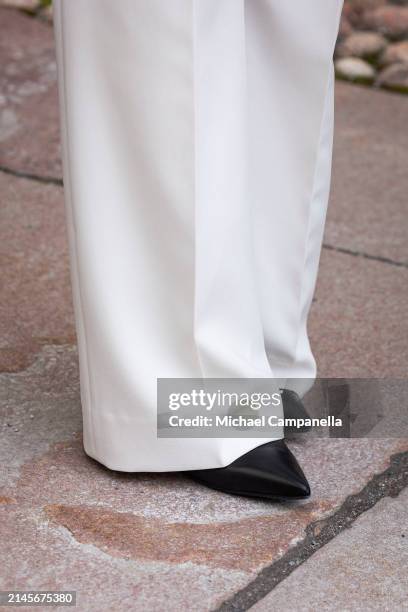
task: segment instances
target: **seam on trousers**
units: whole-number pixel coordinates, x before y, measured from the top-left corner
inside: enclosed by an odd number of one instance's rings
[[[86,408],[89,416],[91,440],[93,453],[97,454],[95,428],[93,414],[93,400],[94,394],[90,366],[87,337],[83,311],[81,287],[78,262],[77,238],[77,231],[74,214],[72,198],[72,188],[69,137],[67,100],[65,73],[65,61],[66,57],[65,46],[65,38],[63,22],[63,1],[59,0],[59,15],[56,21],[60,38],[61,70],[59,76],[61,83],[60,93],[61,125],[64,142],[63,146],[65,162],[64,169],[67,179],[67,184],[64,190],[64,197],[66,201],[65,209],[68,222],[71,228],[70,236],[72,241],[72,246],[69,248],[73,256],[73,264],[70,265],[71,271],[71,280],[72,284],[75,289],[73,292],[74,303],[78,314],[78,320],[81,338],[78,337],[78,343],[82,340],[84,348],[85,364],[84,362],[87,381],[88,391],[86,395],[87,404]]]
[[[256,300],[259,323],[263,340],[263,346],[265,358],[270,370],[270,378],[275,379],[274,369],[270,360],[265,342],[265,327],[262,318],[261,297],[259,284],[257,276],[257,271],[255,247],[255,243],[256,239],[254,230],[255,222],[254,208],[250,190],[251,180],[250,171],[252,167],[250,158],[252,151],[250,146],[249,131],[250,120],[249,115],[248,82],[248,54],[247,31],[247,4],[248,0],[243,0],[243,27],[244,45],[245,67],[245,161],[246,181],[245,186],[246,190],[247,204],[250,208],[250,218],[251,230],[250,239],[251,265],[254,282],[253,283],[253,289]]]
[[[196,12],[196,0],[191,0],[191,40],[192,62],[191,68],[192,72],[192,118],[193,140],[193,199],[194,213],[193,217],[194,221],[194,285],[193,306],[194,310],[193,317],[193,340],[198,363],[200,368],[201,377],[205,377],[204,369],[200,351],[196,340],[197,318],[197,222],[197,152],[198,148],[197,141],[197,114],[196,106],[198,97],[196,84],[197,76],[196,64],[197,54]]]
[[[310,239],[313,193],[314,195],[318,168],[318,162],[319,150],[321,145],[324,120],[330,83],[332,77],[331,73],[333,69],[333,62],[331,58],[329,64],[326,79],[324,101],[320,123],[317,142],[311,190],[309,200],[309,206],[308,221],[305,244],[304,257],[302,268],[303,271],[301,288],[299,300],[299,312],[298,323],[299,329],[294,356],[294,361],[296,361],[301,334],[301,329],[304,294],[305,290],[305,274],[307,258],[308,247]],[[343,3],[341,0],[337,12],[332,36],[333,46],[332,53],[334,52],[334,48],[336,37],[336,33],[338,30],[341,13],[343,7]]]

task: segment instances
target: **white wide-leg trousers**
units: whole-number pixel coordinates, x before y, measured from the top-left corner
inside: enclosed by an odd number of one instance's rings
[[[293,383],[302,394],[316,374],[305,325],[315,285],[329,190],[333,123],[333,75],[332,56],[343,0],[54,0],[67,218],[75,311],[78,338],[85,452],[112,469],[128,471],[167,471],[223,467],[266,439],[156,439],[156,382],[158,377],[224,377],[305,379],[304,388],[298,381]]]

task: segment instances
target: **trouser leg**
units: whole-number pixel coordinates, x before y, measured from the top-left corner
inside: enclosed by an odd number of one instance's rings
[[[266,440],[258,439],[156,439],[156,381],[158,377],[268,377],[280,374],[281,348],[289,354],[300,337],[299,313],[302,301],[299,290],[309,241],[305,232],[313,189],[310,173],[317,155],[324,95],[323,76],[330,62],[331,44],[315,45],[309,53],[311,78],[306,98],[314,119],[306,128],[298,117],[298,135],[289,130],[291,114],[284,115],[280,128],[273,113],[282,111],[283,98],[276,83],[278,60],[269,54],[283,52],[285,95],[295,94],[296,56],[286,55],[283,33],[275,26],[299,17],[274,2],[235,0],[123,0],[119,4],[106,0],[57,0],[55,6],[56,35],[60,89],[67,217],[80,364],[85,446],[87,453],[113,469],[133,471],[159,471],[221,467]],[[306,52],[313,28],[329,28],[333,38],[337,2],[313,1],[322,20],[310,23],[302,46]],[[273,222],[269,229],[294,227],[293,252],[280,243],[268,251],[264,224]],[[276,160],[283,143],[287,189],[283,181],[267,182],[266,163]],[[290,288],[281,295],[273,290],[282,273]],[[280,212],[279,202],[289,210],[292,226]],[[276,127],[275,146],[263,146]],[[280,33],[272,50],[265,42],[265,36],[273,38]],[[267,110],[273,89],[277,95],[276,105]],[[271,20],[262,24],[264,10]],[[275,315],[269,319],[268,302]],[[302,194],[301,204],[294,195]]]
[[[253,207],[255,252],[259,295],[267,354],[275,376],[290,379],[286,384],[303,394],[310,386],[317,373],[307,334],[307,318],[315,286],[329,192],[332,147],[334,86],[332,58],[343,0],[322,0],[282,2],[278,0],[246,0],[246,31],[247,35],[250,199]]]

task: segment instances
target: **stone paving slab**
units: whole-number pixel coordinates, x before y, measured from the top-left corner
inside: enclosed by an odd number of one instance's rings
[[[6,415],[1,424],[0,462],[2,466],[0,499],[5,517],[0,523],[6,545],[0,550],[1,588],[77,588],[83,601],[81,609],[110,610],[119,598],[136,610],[161,608],[211,610],[250,582],[262,568],[276,561],[303,539],[308,524],[332,515],[348,496],[360,491],[371,477],[387,468],[390,456],[408,448],[408,441],[395,439],[381,440],[301,439],[290,443],[311,482],[313,496],[307,502],[282,505],[230,496],[201,487],[179,474],[125,474],[109,471],[87,457],[82,450],[80,407],[75,348],[61,346],[46,346],[32,365],[23,372],[0,374],[1,405],[6,407]]]
[[[71,344],[76,343],[68,265],[62,189],[53,185],[43,184],[30,180],[17,178],[0,172],[0,257],[2,292],[0,308],[0,371],[17,371],[28,366],[43,344]]]
[[[336,123],[332,190],[324,242],[332,245],[391,259],[400,262],[408,262],[407,218],[408,212],[408,148],[406,144],[407,136],[408,98],[402,96],[336,82]]]
[[[12,9],[0,8],[0,62],[2,67],[0,79],[0,166],[5,166],[23,172],[48,176],[61,176],[60,145],[58,122],[58,115],[55,56],[53,30],[49,25],[39,20]]]
[[[77,591],[77,610],[99,612],[125,610],[155,611],[160,610],[209,610],[218,603],[220,594],[232,592],[249,579],[243,572],[210,568],[189,562],[182,563],[178,565],[161,562],[135,560],[130,557],[115,558],[95,546],[80,544],[67,529],[48,526],[44,512],[33,510],[27,512],[18,508],[15,503],[0,504],[1,528],[5,535],[2,546],[5,557],[2,572],[1,587],[6,589],[19,588],[38,590],[61,589]],[[50,610],[41,606],[35,610]],[[19,549],[13,541],[20,541]]]
[[[354,524],[317,552],[282,582],[265,598],[249,609],[254,612],[268,612],[272,610],[287,609],[296,612],[333,611],[352,612],[408,610],[408,582],[407,578],[408,556],[408,490],[404,490],[396,499],[387,497],[378,502],[376,506],[358,518]]]
[[[391,378],[406,377],[408,358],[408,322],[406,314],[408,270],[381,262],[323,249],[316,291],[309,322],[311,342],[318,365],[319,376],[330,377],[362,378],[367,377]],[[401,223],[406,223],[406,219],[401,218]]]
[[[19,475],[19,467],[48,451],[52,445],[74,438],[82,431],[82,421],[79,402],[79,388],[77,355],[76,346],[44,346],[31,367],[20,373],[12,375],[0,374],[0,404],[1,408],[0,431],[0,487],[13,486]]]

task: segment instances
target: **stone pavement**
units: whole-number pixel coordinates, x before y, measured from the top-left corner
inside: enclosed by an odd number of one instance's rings
[[[301,608],[303,612],[313,612],[317,609],[321,610],[362,611],[407,610],[407,604],[408,530],[408,491],[407,489],[395,499],[388,497],[383,499],[370,511],[360,516],[350,528],[342,533],[305,563],[268,595],[252,608],[253,612],[267,612],[278,609],[296,609],[299,602],[299,588],[302,588],[302,601]]]
[[[232,497],[205,489],[176,474],[122,474],[109,471],[83,455],[77,362],[64,222],[52,30],[49,24],[11,9],[0,9],[1,44],[0,155],[0,259],[2,283],[0,365],[1,422],[0,481],[0,589],[70,589],[78,591],[78,610],[232,610],[288,608],[294,610],[405,610],[408,592],[406,576],[408,534],[405,487],[408,481],[408,439],[300,439],[291,443],[310,480],[314,495],[307,502],[281,505]],[[405,377],[408,354],[406,317],[408,251],[406,224],[408,188],[406,134],[408,98],[339,83],[337,87],[337,124],[333,190],[317,289],[310,322],[311,335],[322,376],[363,377]]]

